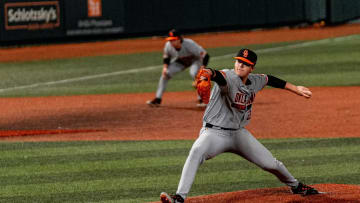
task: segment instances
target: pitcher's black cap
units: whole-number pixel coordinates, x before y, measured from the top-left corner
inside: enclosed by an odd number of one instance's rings
[[[257,60],[257,56],[256,53],[249,49],[241,49],[238,53],[236,57],[233,57],[238,60],[239,60],[245,64],[250,66],[254,66],[255,65]]]

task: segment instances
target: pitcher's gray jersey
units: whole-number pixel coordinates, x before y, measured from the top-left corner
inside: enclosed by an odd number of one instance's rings
[[[227,87],[221,87],[215,83],[211,93],[211,95],[209,103],[204,114],[203,121],[210,124],[221,127],[226,128],[238,129],[247,125],[251,118],[252,104],[255,98],[255,94],[259,91],[264,88],[268,80],[267,75],[261,74],[249,74],[247,84],[243,84],[241,78],[232,70],[226,70],[222,70],[225,79],[227,83]]]
[[[189,67],[193,62],[198,60],[202,60],[201,56],[205,54],[206,52],[202,47],[192,40],[187,38],[184,38],[183,40],[181,49],[178,51],[172,46],[171,45],[170,41],[166,42],[164,49],[164,58],[170,57],[171,58],[171,62],[177,62],[185,66],[185,67]]]

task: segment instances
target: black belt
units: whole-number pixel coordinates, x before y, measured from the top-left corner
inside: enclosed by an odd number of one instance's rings
[[[229,128],[225,128],[213,125],[209,123],[207,123],[206,122],[205,127],[216,129],[226,130],[230,130],[234,131],[238,129]]]

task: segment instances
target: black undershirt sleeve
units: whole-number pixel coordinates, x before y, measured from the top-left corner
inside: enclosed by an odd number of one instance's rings
[[[283,80],[278,78],[271,75],[267,75],[268,77],[268,81],[267,85],[272,86],[270,87],[280,88],[284,89],[286,84],[286,81]]]
[[[208,65],[209,59],[210,58],[209,54],[206,54],[203,59],[203,65],[206,66]]]
[[[170,63],[170,59],[171,61],[170,57],[166,57],[168,58],[163,58],[163,63],[169,65]]]
[[[228,84],[227,83],[223,75],[217,70],[213,70],[211,69],[213,73],[213,75],[216,75],[214,76],[213,76],[211,80],[215,82],[220,86],[224,86]]]

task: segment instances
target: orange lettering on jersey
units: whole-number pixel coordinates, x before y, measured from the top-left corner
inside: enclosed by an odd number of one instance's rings
[[[251,106],[254,101],[255,97],[255,93],[251,93],[251,95],[243,94],[245,93],[237,92],[234,99],[234,103],[231,104],[231,106],[240,110],[244,110]]]

